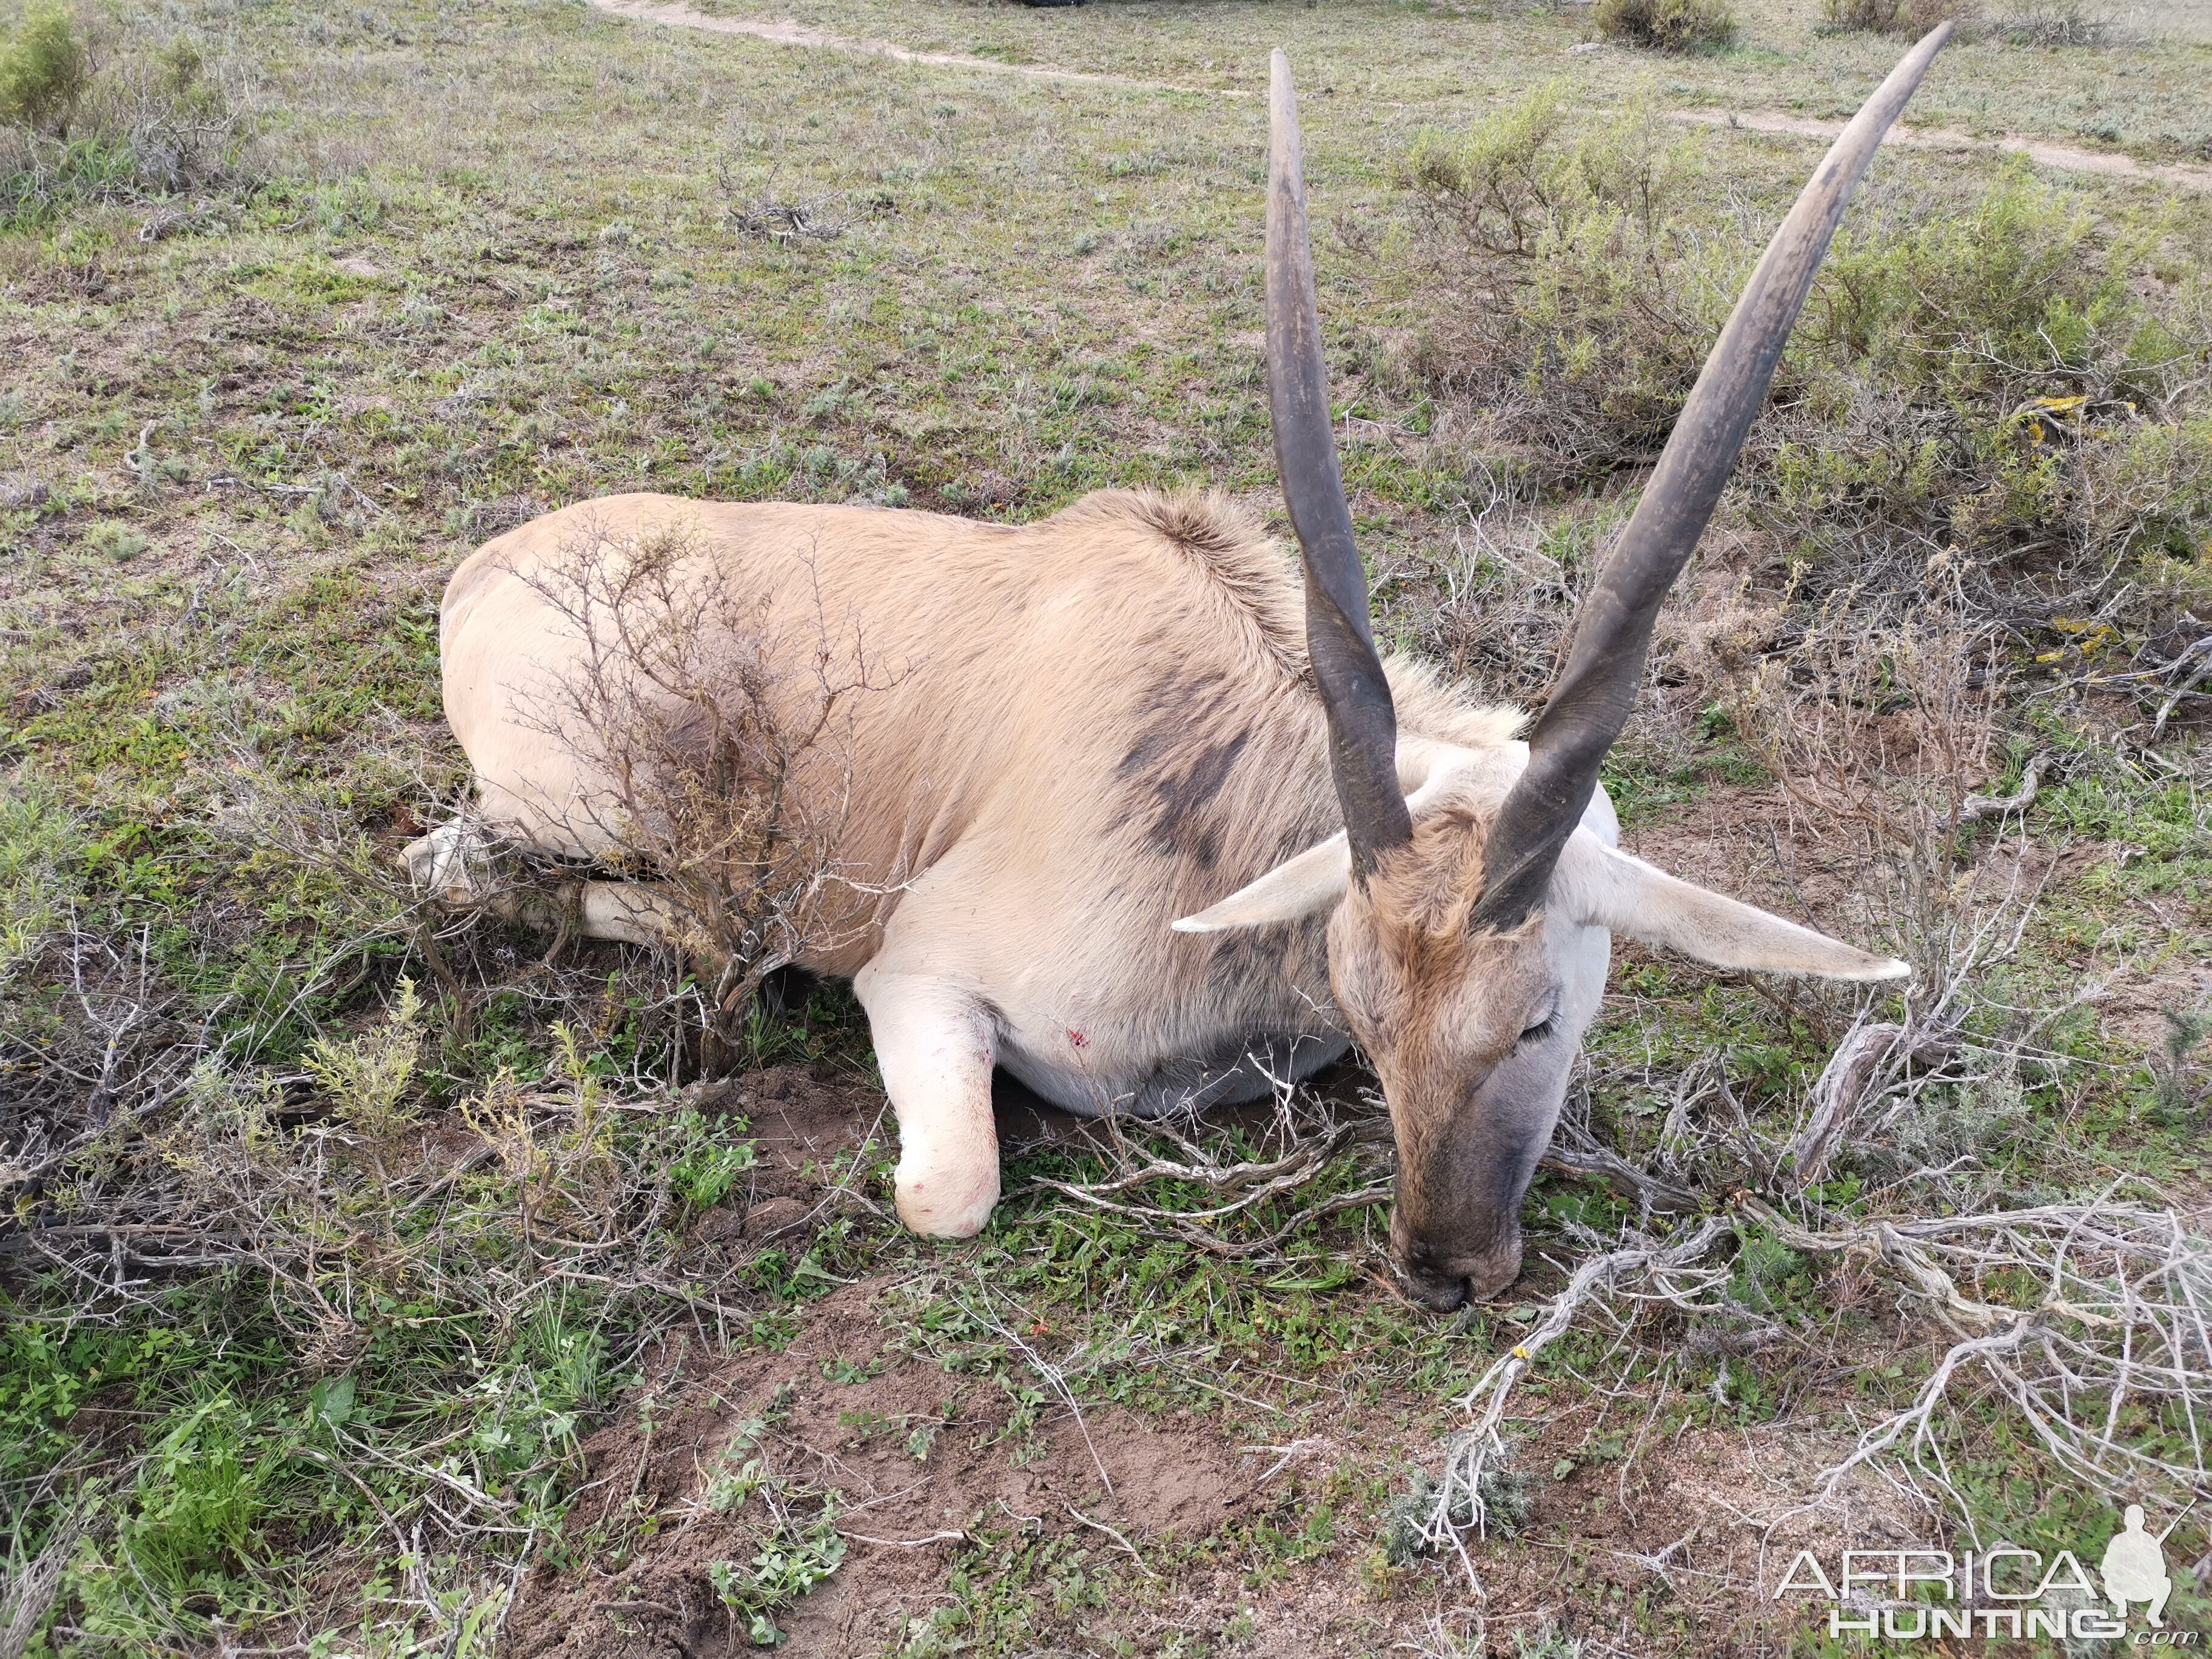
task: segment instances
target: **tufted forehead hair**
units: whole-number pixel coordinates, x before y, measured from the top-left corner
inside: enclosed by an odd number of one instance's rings
[[[1351,899],[1355,913],[1402,982],[1400,992],[1437,1013],[1470,991],[1499,988],[1490,984],[1542,932],[1542,916],[1534,914],[1503,934],[1485,930],[1475,921],[1475,910],[1484,890],[1484,853],[1498,802],[1510,780],[1477,769],[1459,773],[1431,791],[1414,822],[1412,840],[1380,858],[1364,892]]]
[[[1483,887],[1483,853],[1498,799],[1474,778],[1455,778],[1414,822],[1412,841],[1379,858],[1369,882],[1367,899],[1378,923],[1392,931],[1431,938],[1464,937]]]

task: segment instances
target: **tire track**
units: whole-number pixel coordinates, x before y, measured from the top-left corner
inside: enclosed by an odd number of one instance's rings
[[[596,9],[616,16],[665,26],[750,37],[783,45],[877,57],[901,63],[975,70],[1059,82],[1108,85],[1216,97],[1242,98],[1254,95],[1243,89],[1202,88],[1105,72],[1077,70],[1048,64],[1015,64],[967,53],[921,51],[880,40],[837,35],[793,20],[754,20],[702,13],[678,0],[589,0]]]
[[[874,39],[839,35],[793,20],[751,19],[703,14],[681,0],[589,0],[596,9],[612,15],[645,23],[757,39],[781,45],[871,56],[900,63],[963,69],[1064,82],[1095,84],[1220,98],[1243,98],[1255,95],[1246,89],[1197,87],[1107,72],[1076,70],[1049,64],[1013,64],[968,53],[921,51]],[[2185,189],[2212,193],[2212,168],[2140,161],[2122,154],[2085,150],[2012,133],[1994,140],[1945,129],[1900,126],[1892,128],[1887,144],[1934,151],[2025,155],[2037,165],[2059,171],[2100,176],[2153,179]],[[1680,124],[1833,140],[1843,125],[1772,112],[1680,111],[1669,112],[1667,118]]]
[[[2123,154],[2085,150],[2012,133],[1994,140],[1946,129],[1899,125],[1893,127],[1884,143],[1888,146],[1954,152],[1964,150],[2000,154],[2024,154],[2039,167],[2093,175],[2151,179],[2199,191],[2212,191],[2212,168],[2142,161]],[[1667,118],[1682,124],[1833,140],[1843,125],[1775,112],[1674,111]]]

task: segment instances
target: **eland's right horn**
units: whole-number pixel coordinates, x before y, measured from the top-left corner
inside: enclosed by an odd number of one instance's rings
[[[1396,773],[1396,720],[1391,695],[1372,636],[1364,574],[1356,545],[1335,451],[1305,210],[1296,96],[1287,57],[1279,48],[1271,58],[1271,136],[1266,259],[1266,338],[1273,441],[1280,483],[1304,562],[1308,654],[1328,719],[1332,769],[1351,848],[1354,880],[1364,882],[1377,854],[1410,841],[1413,829]]]

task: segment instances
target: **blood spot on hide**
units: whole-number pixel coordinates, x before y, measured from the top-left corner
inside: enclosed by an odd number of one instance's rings
[[[1066,1033],[1072,1046],[1079,1050],[1088,1047],[1089,1039],[1084,1033],[1070,1027]]]

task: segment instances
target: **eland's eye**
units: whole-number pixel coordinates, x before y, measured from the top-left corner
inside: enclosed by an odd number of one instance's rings
[[[1556,1012],[1547,1014],[1543,1019],[1524,1029],[1520,1034],[1518,1042],[1525,1044],[1541,1041],[1550,1036],[1556,1023]]]

